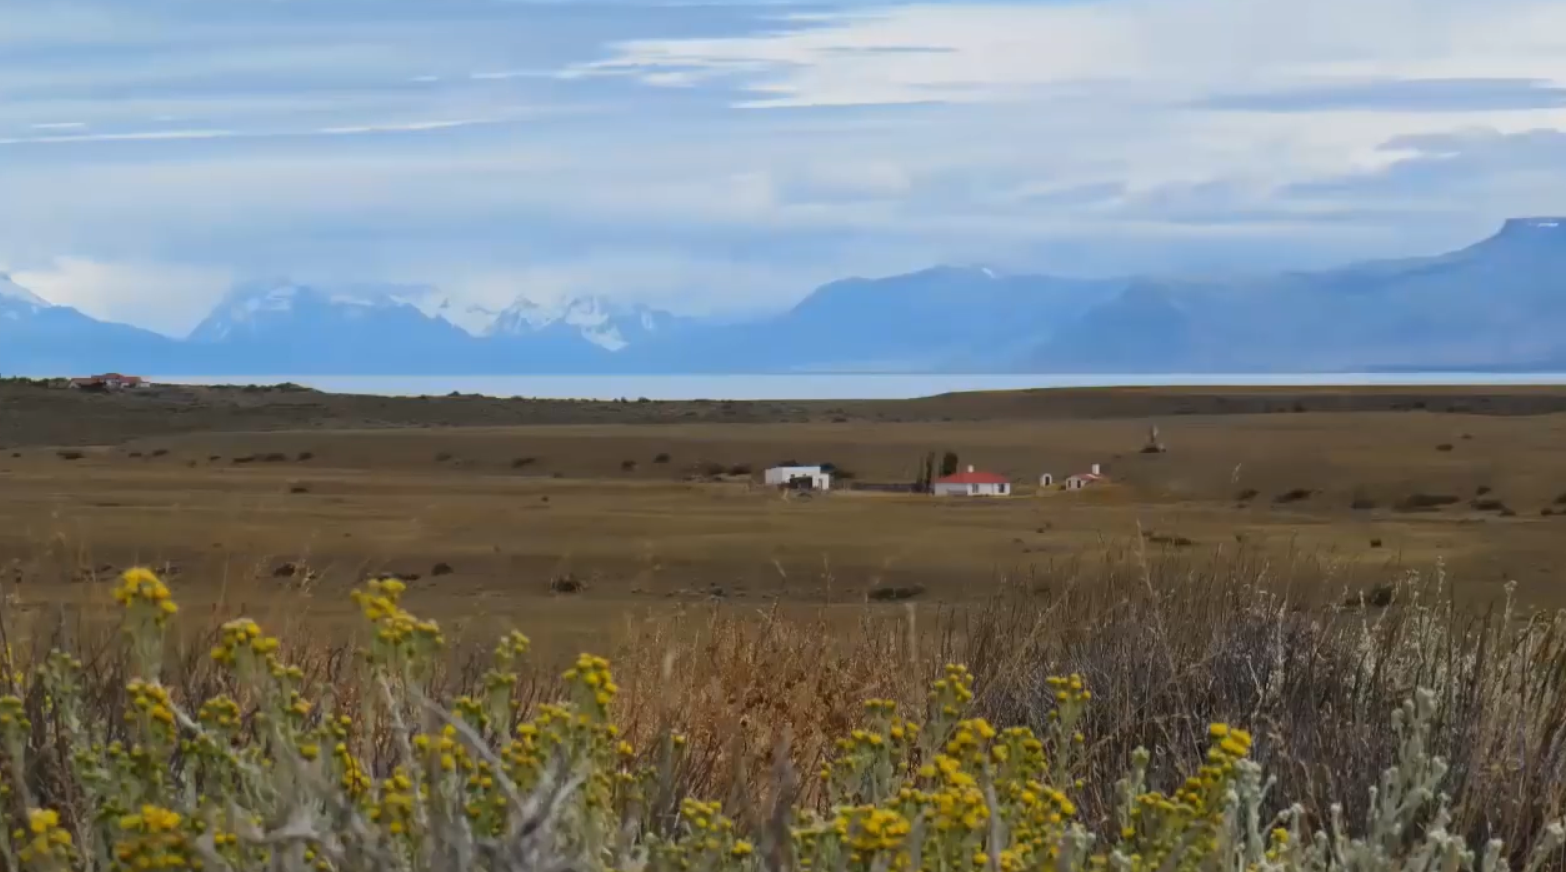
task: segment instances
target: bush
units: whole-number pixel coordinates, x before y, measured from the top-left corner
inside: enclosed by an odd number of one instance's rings
[[[925,587],[918,585],[894,586],[883,586],[873,587],[868,594],[868,598],[873,601],[901,601],[913,599],[925,593]]]
[[[753,469],[750,464],[739,463],[729,466],[726,472],[731,476],[748,476],[752,474]]]
[[[1259,495],[1259,491],[1254,488],[1245,488],[1237,493],[1235,498],[1239,502],[1248,502],[1254,499]]]
[[[63,460],[70,461],[80,460],[85,456],[84,452],[76,450],[63,449],[56,452],[58,457]]]
[[[537,457],[527,456],[521,457],[513,458],[510,465],[512,469],[522,469],[534,465],[537,461]]]
[[[572,594],[580,592],[585,588],[585,584],[573,574],[567,573],[552,578],[550,584],[550,590],[555,593]]]
[[[1299,488],[1295,488],[1279,495],[1274,498],[1274,503],[1279,504],[1287,504],[1307,500],[1316,493],[1312,489]]]
[[[637,461],[628,459],[621,462],[620,466],[621,472],[634,472],[638,467]]]
[[[1239,620],[1188,653],[1181,646],[1202,637],[1170,621],[1165,635],[1146,632],[1159,599],[1125,600],[1080,635],[1043,641],[1032,624],[1008,631],[1020,609],[1001,602],[970,639],[982,672],[947,663],[905,705],[880,697],[801,729],[828,732],[805,787],[781,741],[729,810],[691,790],[721,758],[711,748],[739,749],[747,719],[721,720],[725,743],[703,748],[667,725],[639,735],[608,660],[585,653],[535,698],[522,682],[530,643],[518,632],[503,636],[465,692],[442,691],[436,666],[446,641],[438,625],[408,612],[400,582],[375,579],[353,593],[371,642],[354,659],[358,693],[322,694],[254,620],[226,622],[211,645],[209,682],[164,681],[163,653],[177,609],[163,580],[141,568],[125,573],[115,592],[125,622],[123,672],[104,673],[56,650],[28,671],[23,694],[0,697],[0,739],[11,789],[0,846],[7,870],[84,869],[85,857],[118,859],[94,867],[319,870],[613,870],[755,872],[772,869],[1048,872],[1173,869],[1290,872],[1499,869],[1502,833],[1513,836],[1509,860],[1532,871],[1562,844],[1558,806],[1531,789],[1558,771],[1513,732],[1455,729],[1466,715],[1548,731],[1548,698],[1491,659],[1521,649],[1546,676],[1563,655],[1557,626],[1523,628],[1524,649],[1488,645],[1512,628],[1446,639],[1442,614],[1419,623],[1343,621],[1343,643],[1322,620],[1292,621],[1263,596],[1229,615]],[[785,649],[744,648],[719,633],[701,644],[709,662],[750,655],[762,682],[810,676],[793,697],[858,695],[868,674],[838,685],[831,652],[802,637]],[[1289,787],[1321,788],[1330,773],[1380,787],[1329,811]],[[1378,694],[1438,663],[1445,686],[1399,703]],[[1358,765],[1322,774],[1290,762],[1290,739]],[[653,652],[665,712],[680,714],[667,659]],[[1097,670],[1057,675],[1052,663],[1099,655]],[[1269,726],[1258,738],[1221,716],[1239,710]],[[1136,710],[1125,731],[1104,732],[1105,719],[1128,705]],[[1183,606],[1213,607],[1229,588],[1178,599]],[[1157,717],[1172,693],[1183,695],[1186,717]],[[1463,800],[1489,784],[1499,804],[1472,807]],[[1353,727],[1358,743],[1322,730],[1338,719]],[[1456,692],[1469,679],[1490,681],[1483,696]],[[1168,658],[1195,655],[1204,668],[1186,671]],[[1116,689],[1107,706],[1096,702],[1092,687]],[[1159,736],[1157,752],[1125,742]],[[1471,859],[1465,833],[1486,843]],[[716,698],[755,702],[719,686]],[[1268,778],[1263,760],[1283,761]],[[5,680],[18,671],[7,652]]]
[[[1452,495],[1420,493],[1414,493],[1405,497],[1394,506],[1396,510],[1406,512],[1433,511],[1441,507],[1458,503],[1460,501],[1458,497]]]
[[[659,453],[654,457],[653,462],[656,464],[666,464],[671,462],[671,455],[667,453]]]
[[[1352,500],[1350,506],[1352,510],[1363,511],[1372,510],[1377,508],[1377,504],[1375,500],[1363,495],[1356,495]]]

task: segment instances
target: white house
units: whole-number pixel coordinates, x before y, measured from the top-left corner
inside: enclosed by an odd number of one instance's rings
[[[932,483],[932,494],[939,496],[1009,496],[1011,492],[1011,482],[1003,476],[995,474],[975,471],[974,466],[968,466],[967,471],[937,479]]]
[[[1053,486],[1054,482],[1053,474],[1045,473],[1040,476],[1039,485],[1042,488],[1047,488]]]
[[[1099,464],[1092,464],[1090,472],[1074,475],[1065,480],[1065,486],[1067,490],[1081,490],[1089,486],[1106,480]]]
[[[823,470],[821,466],[780,466],[767,469],[764,475],[764,482],[768,485],[782,487],[793,487],[802,489],[826,491],[831,489],[831,474]]]

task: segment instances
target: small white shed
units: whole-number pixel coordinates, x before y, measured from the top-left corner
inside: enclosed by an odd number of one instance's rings
[[[831,489],[831,474],[819,466],[780,466],[767,469],[764,475],[764,481],[767,485],[800,489],[826,491]]]

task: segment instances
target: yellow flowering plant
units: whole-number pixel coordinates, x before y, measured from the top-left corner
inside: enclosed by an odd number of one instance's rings
[[[823,804],[791,807],[787,778],[773,788],[777,806],[764,814],[689,795],[664,803],[667,775],[685,752],[685,737],[670,733],[652,754],[639,754],[616,725],[617,684],[608,660],[584,653],[563,675],[564,698],[525,711],[514,693],[529,642],[518,632],[503,637],[476,695],[436,700],[424,679],[445,641],[438,626],[407,611],[401,581],[374,580],[354,594],[370,635],[359,659],[358,716],[336,710],[331,695],[314,694],[275,638],[244,617],[223,625],[210,658],[226,672],[228,693],[187,700],[159,681],[164,634],[178,609],[166,584],[151,571],[135,569],[116,585],[132,667],[119,720],[86,717],[79,661],[57,651],[36,668],[36,694],[0,697],[0,872],[152,869],[444,872],[572,869],[591,872],[1068,872],[1503,872],[1497,844],[1476,852],[1445,828],[1449,815],[1440,791],[1447,764],[1430,752],[1434,699],[1421,691],[1393,719],[1400,755],[1381,781],[1363,832],[1354,835],[1339,813],[1323,823],[1269,800],[1270,782],[1251,758],[1253,737],[1237,725],[1212,724],[1202,765],[1167,792],[1149,783],[1150,752],[1135,751],[1106,822],[1084,819],[1081,803],[1091,691],[1080,674],[1051,678],[1045,684],[1055,703],[1041,729],[993,724],[973,711],[974,676],[960,664],[946,665],[920,712],[904,712],[894,700],[870,699],[821,768]],[[1533,872],[1562,842],[1561,826],[1551,823],[1524,872]],[[30,776],[29,755],[48,768],[49,778]]]

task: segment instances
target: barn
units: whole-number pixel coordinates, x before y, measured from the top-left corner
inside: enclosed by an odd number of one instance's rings
[[[970,465],[966,471],[937,479],[932,484],[932,494],[939,496],[1009,496],[1011,492],[1011,483],[1006,477],[996,474],[977,471]]]

